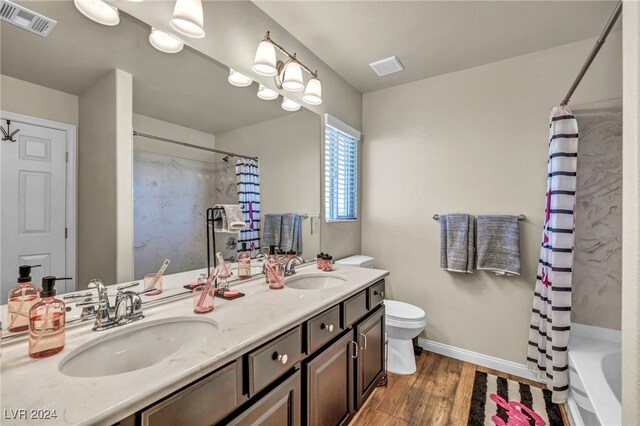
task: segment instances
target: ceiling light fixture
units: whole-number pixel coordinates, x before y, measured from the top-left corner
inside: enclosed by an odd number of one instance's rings
[[[298,60],[296,54],[291,54],[270,38],[270,32],[268,31],[259,45],[254,60],[253,70],[260,75],[273,76],[278,89],[284,89],[290,91],[302,91],[305,87],[303,76],[303,70],[308,73],[311,77],[302,100],[311,105],[318,105],[322,103],[321,86],[317,71],[311,71],[311,69]],[[288,58],[286,62],[277,60],[276,55],[276,49],[285,54]],[[283,100],[283,108],[284,108],[285,103]]]
[[[170,21],[170,24],[173,29],[184,35],[195,38],[203,38],[205,35],[203,24],[203,6],[201,0],[176,0],[173,16]]]
[[[300,109],[301,105],[294,101],[283,96],[283,100],[281,106],[284,110],[291,112],[292,112],[296,111]]]
[[[83,15],[92,20],[103,25],[114,26],[118,24],[120,20],[119,17],[119,12],[117,8],[103,0],[74,0],[74,5]]]
[[[247,76],[236,71],[230,68],[229,73],[228,82],[232,85],[238,87],[246,87],[252,84],[253,80]]]
[[[177,53],[182,50],[184,46],[183,42],[179,40],[173,36],[165,32],[156,29],[152,27],[151,32],[149,36],[149,41],[152,46],[158,50],[167,53]]]
[[[279,95],[278,94],[277,92],[261,84],[259,86],[259,91],[258,89],[257,95],[260,99],[267,100],[272,100],[277,99]]]

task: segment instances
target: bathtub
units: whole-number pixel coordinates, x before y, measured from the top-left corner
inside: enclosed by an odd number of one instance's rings
[[[621,425],[621,355],[620,332],[577,324],[572,324],[569,346],[570,389],[566,407],[573,426],[612,426]]]

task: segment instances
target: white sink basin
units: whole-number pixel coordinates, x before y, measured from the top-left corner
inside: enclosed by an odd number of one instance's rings
[[[315,273],[311,274],[297,275],[285,279],[284,286],[290,288],[300,290],[322,290],[340,286],[346,283],[346,279],[340,275],[328,273]]]
[[[59,369],[64,375],[76,377],[95,377],[115,375],[129,372],[152,366],[184,350],[195,350],[213,340],[215,334],[218,330],[218,325],[213,321],[205,319],[185,317],[186,318],[173,318],[127,326],[101,339],[87,343],[71,353],[60,362]]]

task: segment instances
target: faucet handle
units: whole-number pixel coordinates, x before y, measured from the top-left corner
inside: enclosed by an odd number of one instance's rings
[[[137,286],[141,283],[137,282],[131,282],[131,283],[123,285],[117,287],[117,291],[121,291],[125,289]]]
[[[63,296],[63,300],[73,300],[86,298],[90,298],[94,295],[90,292],[87,292],[83,294],[71,294],[65,295]]]
[[[84,307],[95,306],[99,306],[104,307],[102,306],[107,306],[107,302],[105,301],[95,301],[93,299],[80,302],[76,303],[76,307]]]
[[[102,280],[98,279],[92,279],[89,283],[87,287],[89,289],[96,289],[98,292],[99,296],[105,295],[107,290]]]

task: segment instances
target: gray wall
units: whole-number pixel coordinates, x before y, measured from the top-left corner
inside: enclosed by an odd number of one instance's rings
[[[391,271],[388,288],[390,298],[415,304],[426,311],[427,327],[422,336],[437,342],[519,363],[525,363],[532,302],[542,231],[547,168],[549,111],[561,100],[594,43],[594,38],[364,95],[363,190],[363,252],[376,258],[377,266]],[[526,214],[528,219],[521,226],[522,275],[518,277],[500,277],[480,271],[464,276],[442,271],[439,267],[439,225],[430,216],[455,211],[477,214]],[[575,105],[622,96],[621,35],[613,32],[574,96]]]
[[[105,76],[79,97],[78,192],[78,273],[77,288],[85,288],[91,278],[99,277],[107,284],[127,281],[133,278],[133,241],[132,202],[132,76],[120,70],[114,70]]]
[[[572,302],[572,322],[619,330],[621,327],[622,275],[622,107],[619,99],[612,107],[610,102],[575,107],[573,111],[578,120],[580,137],[579,141],[576,204],[576,236],[574,262]]]

